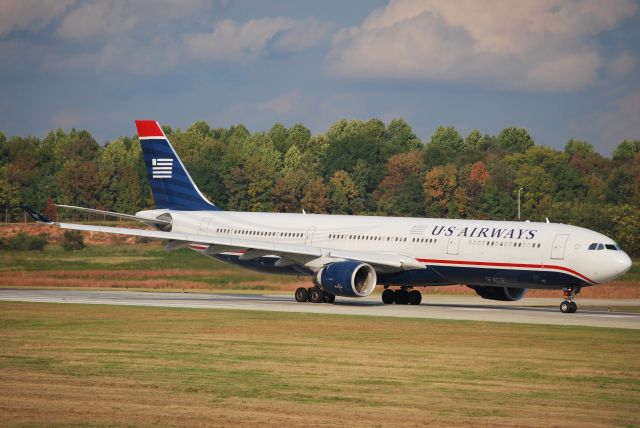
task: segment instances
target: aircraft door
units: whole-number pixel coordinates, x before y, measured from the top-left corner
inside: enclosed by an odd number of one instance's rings
[[[305,245],[309,246],[312,245],[314,233],[315,233],[316,228],[315,226],[311,226],[308,230],[306,234],[305,243]]]
[[[206,219],[202,219],[199,227],[198,234],[199,234],[203,235],[207,233],[207,229],[211,220],[212,219],[208,219],[204,218]]]
[[[458,255],[459,251],[459,246],[461,237],[459,236],[453,236],[453,235],[448,238],[447,253],[447,254],[454,255]]]
[[[564,254],[566,245],[569,235],[567,234],[559,234],[555,236],[552,248],[551,255],[551,259],[564,259]]]

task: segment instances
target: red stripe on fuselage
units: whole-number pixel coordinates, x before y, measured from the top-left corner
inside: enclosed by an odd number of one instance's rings
[[[439,264],[462,265],[486,267],[502,267],[523,268],[546,269],[565,271],[595,285],[596,282],[574,270],[566,267],[555,265],[533,264],[514,263],[492,262],[469,261],[453,260],[423,259],[419,257],[418,262]]]

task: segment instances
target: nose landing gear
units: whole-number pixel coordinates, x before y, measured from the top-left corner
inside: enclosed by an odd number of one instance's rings
[[[576,294],[579,294],[580,290],[580,287],[568,287],[563,289],[563,292],[565,299],[560,305],[560,311],[563,313],[575,313],[577,310],[577,303],[573,300]]]

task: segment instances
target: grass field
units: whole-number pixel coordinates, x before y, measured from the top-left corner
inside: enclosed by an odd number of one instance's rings
[[[359,317],[280,313],[18,303],[0,303],[0,424],[36,426],[81,425],[119,425],[390,426],[454,425],[495,426],[636,426],[640,424],[640,336],[634,331],[607,329]]]
[[[149,244],[92,245],[82,250],[66,252],[56,245],[49,245],[44,252],[30,251],[0,252],[0,286],[11,287],[65,287],[176,290],[291,292],[297,287],[310,285],[310,278],[265,275],[230,266],[185,249],[167,253],[160,244]],[[630,272],[622,278],[606,285],[585,288],[580,297],[609,298],[640,298],[640,264],[637,260]],[[474,291],[462,286],[430,287],[423,291],[433,294],[460,294],[473,295]],[[560,297],[560,291],[530,290],[527,295],[531,297]]]

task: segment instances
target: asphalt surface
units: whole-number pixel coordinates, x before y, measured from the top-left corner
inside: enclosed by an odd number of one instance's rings
[[[280,312],[298,312],[399,317],[543,324],[575,326],[586,326],[640,329],[640,313],[624,312],[624,307],[640,307],[640,300],[578,299],[579,308],[576,314],[561,314],[558,307],[561,299],[531,298],[516,302],[498,302],[485,300],[478,297],[446,297],[423,295],[423,302],[420,306],[382,304],[379,296],[360,299],[337,298],[335,304],[296,303],[293,296],[279,295],[209,293],[182,293],[115,291],[60,290],[45,289],[0,289],[0,301],[11,301],[141,306],[275,311]]]

